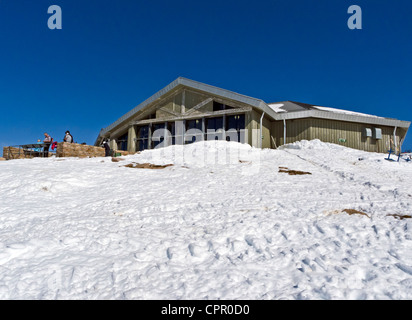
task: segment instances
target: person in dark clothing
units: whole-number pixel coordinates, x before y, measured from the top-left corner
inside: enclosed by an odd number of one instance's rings
[[[105,148],[105,157],[109,157],[111,152],[111,151],[108,141],[105,140],[103,143],[103,147]]]

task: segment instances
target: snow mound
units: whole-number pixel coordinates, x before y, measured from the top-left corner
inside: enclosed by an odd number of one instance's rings
[[[311,150],[326,150],[337,149],[341,150],[344,149],[348,149],[346,147],[331,143],[322,142],[322,141],[318,139],[313,139],[315,140],[303,140],[288,144],[279,147],[280,150],[286,149]]]
[[[170,164],[201,167],[206,165],[223,164],[221,165],[239,163],[239,161],[249,161],[254,157],[258,156],[261,151],[260,149],[253,148],[249,145],[236,142],[214,141],[201,141],[186,145],[176,145],[150,150],[146,150],[137,155],[130,156],[128,159],[138,159],[138,161],[150,162],[156,164]]]

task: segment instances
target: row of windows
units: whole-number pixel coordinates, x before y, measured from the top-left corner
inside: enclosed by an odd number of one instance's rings
[[[185,125],[184,130],[189,134],[186,136],[185,143],[187,144],[195,142],[197,140],[208,139],[206,140],[214,139],[219,140],[223,139],[223,135],[218,133],[210,133],[210,131],[214,132],[223,131],[221,130],[231,131],[230,140],[237,139],[240,143],[241,139],[241,132],[245,127],[245,115],[232,115],[226,117],[225,127],[224,125],[224,117],[206,118],[205,121],[205,132],[203,129],[203,123],[202,119],[189,120],[185,121]],[[141,151],[149,148],[149,125],[137,127],[137,150]],[[166,123],[158,123],[152,125],[152,133],[159,129],[167,129],[171,136],[170,142],[172,145],[176,144],[176,127],[175,122],[168,122],[166,127]],[[158,139],[151,140],[151,148],[154,148],[165,140],[163,136]],[[121,146],[125,148],[120,150],[127,150],[127,137],[126,142]],[[199,139],[198,135],[202,135],[201,139]],[[190,129],[196,129],[199,131],[192,130]],[[190,139],[186,139],[188,135]]]

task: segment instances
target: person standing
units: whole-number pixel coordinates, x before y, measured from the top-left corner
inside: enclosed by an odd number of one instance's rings
[[[48,157],[48,154],[50,146],[53,140],[49,134],[48,133],[44,133],[45,139],[44,137],[43,143],[47,146],[44,146],[43,152],[44,157]]]
[[[66,131],[65,136],[63,140],[64,142],[73,143],[74,141],[73,142],[73,137],[70,133],[70,131]]]
[[[105,149],[105,157],[109,157],[111,152],[111,150],[109,144],[107,140],[104,140],[103,142],[103,146]]]

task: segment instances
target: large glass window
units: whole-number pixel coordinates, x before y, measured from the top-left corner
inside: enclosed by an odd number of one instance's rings
[[[233,109],[233,107],[227,105],[214,101],[213,104],[213,111],[219,111]]]
[[[152,129],[153,134],[152,137],[152,149],[156,148],[158,145],[164,141],[166,133],[165,132],[165,128],[166,124],[164,123],[160,123],[156,124],[153,124]]]
[[[117,146],[118,150],[120,150],[127,151],[128,143],[128,133],[125,134],[121,136],[117,139]]]
[[[224,131],[223,122],[223,117],[216,117],[214,118],[207,118],[206,120],[206,124],[207,140],[222,140],[224,135],[223,129]]]
[[[213,111],[219,111],[224,110],[224,105],[221,103],[219,103],[215,101],[213,103]]]
[[[142,151],[149,148],[149,126],[140,126],[138,127],[137,128],[137,140],[136,138],[137,145],[137,149],[138,151]]]
[[[244,134],[245,124],[245,116],[246,115],[243,114],[239,115],[235,115],[227,116],[226,119],[226,140],[229,141],[235,141],[244,143],[244,137],[242,137],[242,134]]]
[[[171,135],[171,140],[169,140],[168,144],[175,145],[176,143],[175,139],[176,133],[176,129],[175,122],[168,122],[167,124],[167,128],[169,132]]]
[[[197,119],[195,120],[187,120],[186,122],[185,143],[185,144],[189,144],[194,142],[197,141],[203,141],[202,120],[203,119]]]

